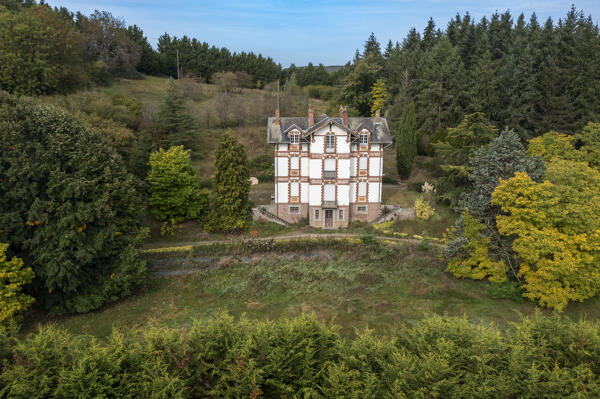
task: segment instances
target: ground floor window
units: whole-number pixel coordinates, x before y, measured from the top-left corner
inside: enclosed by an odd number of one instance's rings
[[[319,209],[315,209],[314,212],[314,220],[320,220],[320,211]]]
[[[300,212],[300,207],[298,206],[290,206],[289,209],[289,213],[292,214],[299,214]]]
[[[367,206],[357,206],[357,212],[360,213],[366,213],[367,211]]]
[[[344,219],[344,211],[343,209],[339,209],[338,212],[338,220],[343,221]]]

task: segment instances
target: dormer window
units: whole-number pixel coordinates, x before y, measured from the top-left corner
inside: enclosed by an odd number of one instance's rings
[[[364,144],[364,145],[368,144],[368,141],[369,137],[368,133],[361,133],[360,136],[360,144]]]
[[[298,144],[299,142],[299,134],[294,132],[290,134],[290,143],[293,144]]]
[[[326,152],[334,152],[335,150],[335,136],[332,134],[328,134],[325,136],[326,140]]]

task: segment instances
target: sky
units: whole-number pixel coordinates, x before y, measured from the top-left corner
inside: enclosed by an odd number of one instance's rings
[[[463,0],[459,1],[425,0],[266,0],[259,1],[251,0],[97,0],[93,1],[73,0],[47,0],[51,6],[63,6],[72,11],[80,11],[87,15],[96,9],[109,11],[115,16],[123,18],[129,26],[135,24],[141,27],[151,44],[155,47],[159,36],[166,32],[173,36],[187,35],[220,47],[226,47],[232,51],[251,51],[269,56],[286,67],[293,63],[299,66],[308,64],[341,65],[352,59],[356,49],[361,47],[372,31],[384,49],[388,39],[401,42],[412,26],[421,32],[431,16],[442,29],[458,13],[463,14],[467,11],[478,20],[497,11],[502,12],[510,10],[514,20],[522,13],[528,18],[534,11],[542,22],[551,16],[555,21],[564,16],[570,8],[573,1],[541,0]],[[600,14],[600,0],[578,0],[574,5],[598,22]]]

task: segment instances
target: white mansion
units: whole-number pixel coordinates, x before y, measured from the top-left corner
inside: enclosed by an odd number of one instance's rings
[[[353,220],[372,221],[377,218],[381,210],[383,151],[392,141],[386,119],[379,116],[379,111],[373,118],[355,117],[349,118],[345,108],[340,108],[340,117],[330,117],[326,115],[315,117],[309,104],[308,117],[280,117],[277,109],[275,117],[268,117],[267,142],[274,145],[275,171],[274,213],[283,220],[293,223],[307,217],[311,226],[332,228],[345,227]]]

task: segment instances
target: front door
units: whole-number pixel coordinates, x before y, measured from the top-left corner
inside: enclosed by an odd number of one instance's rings
[[[325,210],[325,227],[333,227],[333,211],[332,209],[329,209]]]

